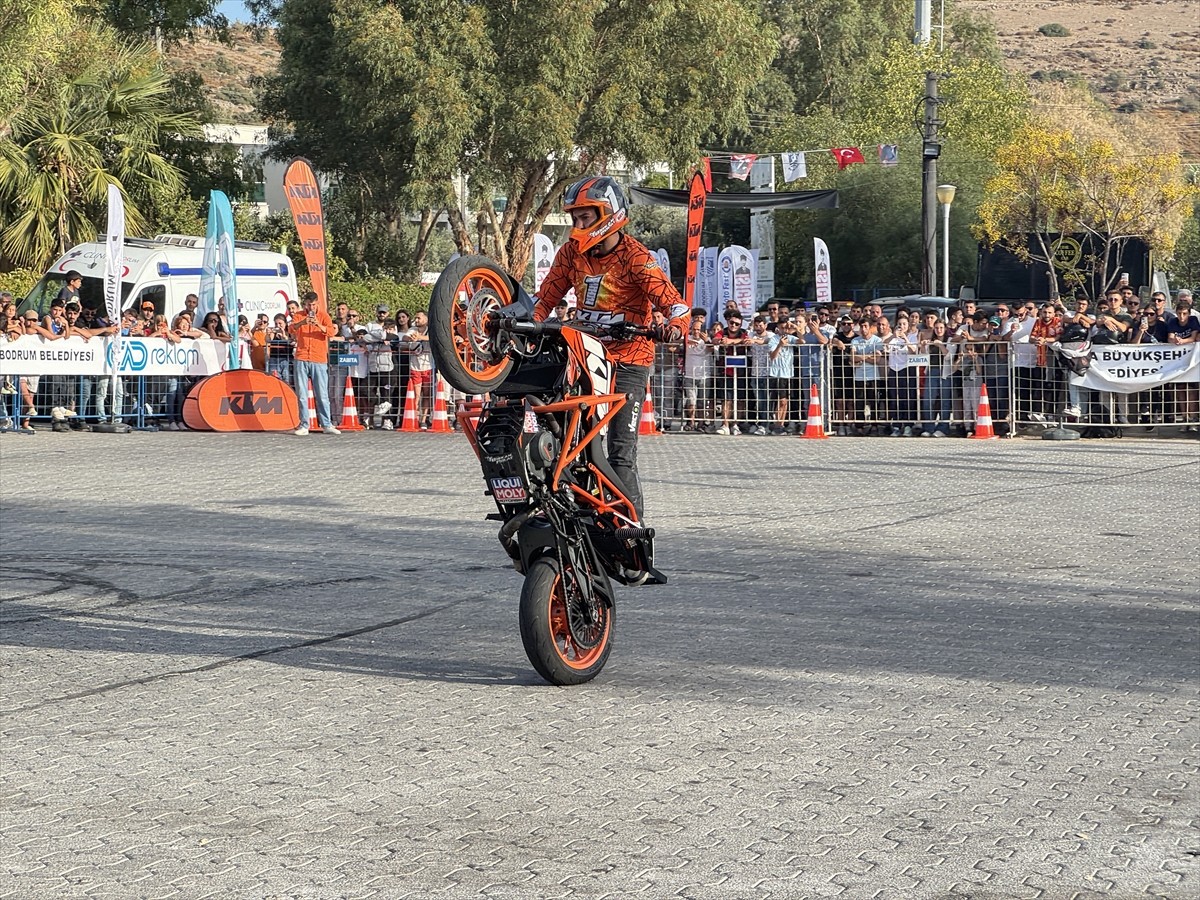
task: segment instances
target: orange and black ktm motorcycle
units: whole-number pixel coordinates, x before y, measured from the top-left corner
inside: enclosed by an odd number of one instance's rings
[[[494,499],[498,510],[487,517],[502,522],[498,538],[524,579],[519,616],[521,636],[529,660],[540,675],[555,685],[582,684],[599,675],[611,652],[616,616],[613,584],[665,583],[666,578],[653,567],[653,529],[646,527],[607,460],[603,440],[609,423],[630,397],[612,392],[613,366],[599,337],[651,336],[651,331],[637,326],[532,320],[533,300],[505,271],[483,256],[454,259],[435,284],[430,305],[430,344],[438,372],[458,390],[481,398],[465,402],[456,415],[481,464],[486,493]]]

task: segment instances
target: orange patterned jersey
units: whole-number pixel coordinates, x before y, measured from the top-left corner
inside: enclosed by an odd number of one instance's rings
[[[619,242],[612,252],[602,257],[594,257],[580,253],[570,241],[560,248],[549,271],[540,288],[534,314],[535,321],[543,321],[572,287],[575,291],[578,320],[601,323],[626,322],[648,327],[654,324],[653,312],[660,311],[668,322],[686,333],[689,327],[689,311],[679,293],[662,271],[654,254],[642,243],[622,233]],[[625,341],[606,341],[607,352],[615,361],[636,365],[651,365],[655,357],[651,340],[639,337]]]

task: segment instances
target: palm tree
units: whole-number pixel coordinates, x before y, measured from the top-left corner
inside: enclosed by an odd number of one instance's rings
[[[146,44],[118,49],[114,56],[101,55],[76,78],[54,87],[47,96],[32,99],[11,123],[11,133],[0,140],[0,255],[12,264],[39,268],[72,245],[92,238],[105,210],[107,186],[115,183],[125,196],[127,228],[134,234],[145,227],[149,212],[157,204],[180,193],[184,182],[178,169],[159,153],[159,144],[167,135],[192,136],[200,133],[200,124],[194,115],[174,110],[170,80],[154,52]]]

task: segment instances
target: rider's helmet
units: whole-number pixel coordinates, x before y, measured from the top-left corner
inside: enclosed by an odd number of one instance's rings
[[[608,176],[592,176],[576,182],[568,187],[564,195],[563,208],[565,212],[590,207],[597,209],[599,220],[586,229],[574,228],[570,236],[580,252],[586,252],[625,226],[629,220],[624,193],[616,180]]]

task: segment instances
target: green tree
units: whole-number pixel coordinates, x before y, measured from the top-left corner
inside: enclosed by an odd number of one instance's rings
[[[1057,297],[1060,280],[1106,288],[1117,282],[1119,258],[1126,243],[1134,237],[1144,240],[1152,250],[1169,258],[1200,193],[1200,188],[1185,181],[1179,154],[1154,152],[1129,135],[1098,138],[1072,132],[1049,122],[1031,123],[997,154],[998,173],[988,182],[976,234],[990,245],[1000,244],[1024,260],[1048,264],[1051,296]],[[1077,270],[1063,271],[1056,261],[1058,246],[1066,234],[1088,234],[1100,249]],[[1027,248],[1030,236],[1038,250]]]
[[[83,0],[6,0],[0,7],[0,139],[11,133],[11,124],[31,99],[39,95],[46,85],[57,81],[56,72],[60,63],[57,54],[47,52],[47,48],[54,47],[76,28],[75,12]]]
[[[835,211],[778,213],[776,291],[800,297],[808,290],[812,275],[812,236],[822,237],[831,249],[835,292],[843,293],[854,287],[876,287],[907,292],[921,289],[921,184],[922,136],[917,124],[923,102],[926,71],[947,73],[941,81],[940,134],[943,143],[938,179],[958,185],[954,220],[962,224],[951,232],[951,269],[958,283],[972,279],[976,262],[976,246],[965,225],[972,220],[986,181],[994,172],[993,155],[1027,119],[1030,103],[1029,94],[987,55],[976,57],[978,39],[961,48],[952,42],[947,53],[896,41],[871,52],[841,74],[841,113],[820,109],[773,131],[769,146],[776,151],[835,146],[860,146],[868,162],[839,172],[828,154],[809,158],[809,178],[791,187],[799,189],[838,188],[841,207]],[[878,167],[873,158],[876,145],[898,143],[900,164],[891,170]]]
[[[97,11],[101,18],[124,35],[156,40],[160,50],[163,42],[177,41],[194,33],[197,28],[203,26],[222,34],[228,27],[228,19],[217,11],[218,0],[102,0]]]
[[[116,184],[125,196],[128,231],[138,233],[157,204],[178,196],[183,186],[178,170],[158,153],[164,134],[194,135],[200,127],[195,117],[174,112],[169,79],[151,48],[140,45],[116,46],[105,29],[97,26],[87,33],[93,37],[85,70],[47,95],[31,100],[11,122],[11,135],[0,140],[0,250],[6,263],[41,267],[56,253],[81,240],[92,238],[105,210],[107,185]]]
[[[740,5],[710,0],[655,4],[586,0],[548,4],[417,2],[374,3],[363,0],[286,0],[279,11],[282,66],[264,94],[263,111],[287,122],[292,130],[283,153],[302,152],[320,168],[337,176],[344,189],[361,191],[399,233],[403,210],[419,211],[428,227],[443,210],[450,218],[461,250],[485,249],[515,272],[524,271],[535,234],[571,179],[620,159],[635,165],[666,159],[680,167],[696,160],[700,145],[746,121],[747,94],[762,78],[775,47],[775,32]],[[457,200],[455,176],[467,179],[467,210]]]

